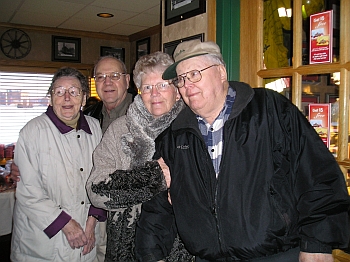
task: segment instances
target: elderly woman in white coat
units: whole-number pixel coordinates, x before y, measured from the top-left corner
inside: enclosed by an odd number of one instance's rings
[[[17,185],[16,195],[17,199],[14,212],[14,224],[12,236],[11,255],[11,261],[93,261],[96,255],[95,241],[97,230],[97,220],[102,221],[106,219],[106,213],[91,206],[86,193],[85,185],[92,166],[92,152],[100,141],[102,135],[98,120],[83,115],[80,109],[85,104],[88,87],[86,78],[76,69],[66,67],[58,70],[55,74],[48,92],[51,97],[49,106],[46,112],[28,122],[21,130],[16,146],[14,161],[21,171],[21,180]]]

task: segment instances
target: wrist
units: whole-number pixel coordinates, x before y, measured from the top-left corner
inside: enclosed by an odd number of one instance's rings
[[[91,217],[94,218],[97,222],[99,220],[98,215],[90,215],[87,217]]]

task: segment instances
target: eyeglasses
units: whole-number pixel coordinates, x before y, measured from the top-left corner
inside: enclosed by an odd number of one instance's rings
[[[168,82],[161,82],[163,83],[159,83],[152,85],[143,85],[140,87],[140,91],[142,95],[143,94],[151,93],[154,86],[158,91],[159,92],[163,92],[167,91],[171,88],[171,84]]]
[[[172,83],[178,88],[180,88],[184,86],[185,82],[185,78],[187,78],[190,82],[194,83],[199,82],[202,78],[201,72],[210,68],[214,66],[218,66],[218,64],[214,64],[201,70],[193,70],[183,74],[179,76],[172,80]]]
[[[70,96],[75,97],[80,96],[81,92],[81,89],[73,86],[68,88],[68,89],[62,86],[58,86],[60,87],[55,87],[52,92],[55,95],[59,97],[60,97],[64,96],[66,92],[68,92]]]
[[[108,77],[112,80],[117,81],[120,79],[121,75],[126,75],[126,73],[113,72],[109,74],[98,74],[94,76],[95,82],[103,82],[107,79],[105,78]]]

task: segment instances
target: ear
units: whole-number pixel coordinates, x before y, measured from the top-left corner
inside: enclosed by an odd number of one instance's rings
[[[126,74],[128,75],[125,75],[125,79],[127,84],[127,87],[129,87],[130,79],[130,74]]]
[[[220,73],[220,75],[222,80],[227,81],[227,73],[226,69],[224,65],[219,65],[219,68],[218,66]]]
[[[181,98],[181,94],[179,93],[179,89],[175,87],[174,87],[176,91],[176,101],[177,101]]]
[[[86,94],[84,93],[81,107],[84,107],[86,104],[86,99],[87,101],[86,97]]]

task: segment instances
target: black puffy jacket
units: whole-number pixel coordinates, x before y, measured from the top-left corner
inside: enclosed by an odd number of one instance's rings
[[[188,108],[184,109],[165,132],[157,138],[155,160],[162,156],[169,167],[172,179],[170,192],[178,231],[187,249],[193,254],[207,260],[214,260],[227,257],[234,259],[250,259],[282,252],[296,246],[300,246],[301,251],[310,252],[331,253],[332,248],[346,247],[349,236],[348,214],[349,200],[343,175],[334,158],[302,113],[286,97],[267,89],[253,89],[244,83],[230,82],[230,87],[236,90],[236,97],[230,117],[225,123],[223,132],[224,136],[223,151],[219,175],[217,180],[207,148],[200,132],[195,114]],[[175,226],[171,211],[168,218],[174,224],[170,228],[164,221],[164,228],[160,229],[159,223],[154,227],[154,219],[170,210],[166,205],[166,195],[161,194],[162,199],[154,199],[144,205],[137,231],[137,252],[140,257],[144,257],[149,253],[159,252],[157,247],[164,247],[164,240]]]

